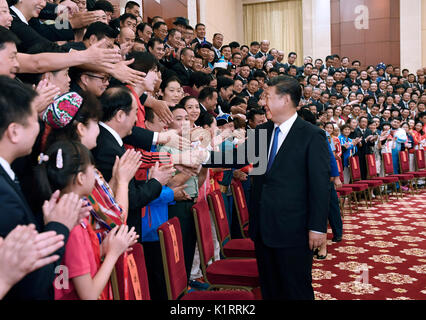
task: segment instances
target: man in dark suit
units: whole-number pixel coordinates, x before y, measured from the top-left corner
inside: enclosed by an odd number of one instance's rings
[[[4,76],[0,76],[0,125],[0,237],[6,237],[17,225],[25,225],[34,224],[38,232],[53,231],[59,235],[63,235],[64,243],[68,240],[70,230],[79,222],[81,217],[85,217],[89,214],[87,210],[80,215],[81,203],[76,195],[63,195],[58,203],[59,193],[55,193],[49,201],[49,205],[43,208],[44,221],[39,220],[31,210],[23,193],[16,174],[10,166],[16,159],[30,154],[39,131],[38,116],[36,109],[36,104],[31,104],[36,94],[32,89],[17,81]],[[63,246],[55,253],[60,256],[58,261],[49,264],[29,274],[16,284],[5,297],[5,299],[18,300],[54,300],[53,282],[55,277],[55,269],[62,259],[65,250]]]
[[[366,154],[371,154],[372,152],[371,148],[373,147],[377,138],[374,137],[372,131],[368,127],[368,118],[363,116],[359,118],[359,126],[355,130],[355,136],[363,138],[358,146],[358,150],[357,154],[359,158],[360,168],[362,180],[367,180],[367,173]]]
[[[176,63],[172,66],[172,70],[176,72],[176,74],[181,81],[182,86],[188,86],[190,82],[190,77],[193,71],[191,69],[193,65],[194,59],[194,53],[192,49],[188,48],[184,48],[181,52],[180,57],[180,61]]]
[[[312,266],[313,250],[320,247],[326,241],[330,172],[330,160],[326,137],[324,131],[303,120],[297,116],[296,108],[301,98],[301,89],[297,80],[284,76],[277,76],[268,83],[266,108],[268,122],[257,127],[253,135],[249,136],[246,144],[233,151],[234,164],[226,165],[229,154],[212,153],[208,167],[241,167],[250,161],[257,162],[252,173],[253,177],[252,192],[250,198],[250,214],[249,231],[250,237],[255,243],[262,295],[264,299],[314,300],[312,284]],[[245,163],[236,165],[241,159],[244,154]],[[255,160],[254,155],[261,155]]]
[[[92,152],[96,160],[97,167],[108,182],[112,178],[114,165],[117,157],[121,157],[125,152],[124,143],[149,151],[153,143],[153,139],[154,133],[140,128],[134,128],[137,116],[137,112],[138,106],[136,100],[127,88],[124,87],[108,88],[101,97],[101,101],[103,109],[103,122],[100,122],[100,131],[97,141],[97,147]],[[137,181],[133,178],[129,184],[129,203],[128,226],[134,226],[137,233],[141,235],[141,220],[142,208],[155,199],[160,195],[163,185],[165,185],[171,177],[173,170],[171,165],[167,165],[160,167],[154,167],[151,171],[151,178],[146,181]],[[124,141],[122,139],[128,136],[131,138]]]
[[[88,12],[78,15],[70,16],[69,21],[64,23],[60,28],[54,24],[50,25],[41,23],[41,19],[50,19],[55,20],[58,12],[64,11],[65,9],[63,4],[57,5],[47,3],[45,9],[39,13],[41,18],[34,10],[30,10],[20,1],[16,1],[14,6],[11,6],[10,11],[13,18],[11,29],[22,42],[18,48],[20,52],[25,52],[34,45],[43,42],[50,42],[74,40],[74,33],[73,29],[84,27],[93,22],[97,21],[97,17],[95,12]],[[66,6],[71,5],[76,6],[73,2],[67,1]],[[83,16],[86,21],[83,24]],[[9,2],[14,3],[15,1],[12,0]]]

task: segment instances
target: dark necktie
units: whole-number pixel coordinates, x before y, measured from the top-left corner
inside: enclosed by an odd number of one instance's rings
[[[15,175],[13,182],[15,183],[16,187],[19,191],[20,192],[22,193],[22,188],[21,190],[20,182],[16,174]]]
[[[273,142],[270,154],[267,168],[267,172],[269,172],[270,168],[271,168],[275,158],[277,152],[278,140],[278,136],[280,132],[280,128],[278,127],[276,127],[273,139]]]

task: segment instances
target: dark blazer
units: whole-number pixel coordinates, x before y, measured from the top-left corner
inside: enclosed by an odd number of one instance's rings
[[[21,42],[17,47],[19,52],[27,52],[33,46],[40,43],[50,43],[61,40],[74,40],[74,35],[72,29],[56,29],[55,25],[47,25],[41,24],[40,20],[32,18],[29,22],[29,26],[20,20],[13,10],[10,10],[10,14],[12,15],[13,19],[10,30],[19,38]]]
[[[134,225],[136,233],[141,234],[141,224],[142,208],[155,199],[161,194],[162,186],[155,178],[147,181],[137,181],[133,178],[129,184],[129,209],[127,222],[130,227]],[[96,163],[96,167],[108,182],[112,177],[112,170],[116,156],[121,157],[125,152],[124,146],[120,146],[117,141],[108,130],[100,125],[100,132],[97,141],[97,147],[92,150]],[[132,135],[124,142],[149,151],[152,144],[152,132],[135,127]]]
[[[250,213],[249,230],[250,237],[253,241],[261,239],[266,246],[277,248],[308,246],[308,230],[326,233],[329,202],[330,159],[325,132],[298,117],[277,153],[273,164],[269,172],[261,175],[253,175],[253,180],[249,208]],[[206,167],[240,167],[253,160],[253,155],[248,158],[247,153],[254,149],[257,155],[263,155],[261,160],[266,168],[267,159],[264,155],[268,153],[274,128],[274,124],[270,121],[255,128],[255,139],[249,137],[245,151],[245,163],[242,164],[241,158],[237,158],[238,150],[234,150],[234,164],[228,165],[229,161],[225,162],[226,154],[212,153],[212,163],[207,164]],[[260,136],[265,132],[267,136],[261,141]],[[254,143],[254,148],[249,144]]]
[[[172,67],[172,70],[176,72],[177,76],[181,81],[182,86],[188,86],[190,81],[190,77],[192,73],[192,70],[188,68],[188,70],[186,70],[184,66],[181,62],[177,62],[179,63],[175,63]]]
[[[51,222],[46,225],[40,225],[28,205],[19,185],[13,181],[0,165],[0,236],[4,238],[9,233],[18,225],[23,225],[34,224],[38,232],[50,231],[54,231],[58,234],[63,234],[65,238],[65,244],[68,239],[69,231],[64,225],[56,222]],[[55,253],[59,255],[60,259],[56,262],[34,271],[26,276],[12,288],[5,297],[5,300],[54,300],[54,293],[53,282],[56,275],[54,271],[56,266],[60,264],[65,250],[65,245]]]

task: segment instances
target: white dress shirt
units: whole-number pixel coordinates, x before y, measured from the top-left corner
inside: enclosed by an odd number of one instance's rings
[[[99,122],[99,126],[100,125],[110,132],[114,137],[120,146],[124,146],[122,145],[124,144],[122,139],[116,131],[106,124],[102,122]],[[157,145],[159,133],[154,131],[152,143],[153,146]]]
[[[15,179],[15,174],[11,168],[10,164],[4,159],[5,158],[0,157],[0,164],[9,176],[13,182]]]
[[[99,122],[99,124],[112,134],[114,138],[115,138],[117,142],[120,146],[121,147],[123,146],[123,142],[119,134],[112,128],[106,124],[102,122]]]
[[[291,128],[296,120],[298,116],[297,112],[287,120],[280,125],[279,124],[280,131],[278,135],[277,154],[280,149],[280,148],[288,134]],[[274,130],[272,135],[271,142],[269,147],[268,156],[268,160],[270,157],[271,150],[272,148],[275,129],[275,128],[279,126],[275,124],[274,126]]]
[[[27,20],[20,10],[15,7],[16,6],[12,6],[9,8],[11,8],[21,21],[28,25],[28,21]]]

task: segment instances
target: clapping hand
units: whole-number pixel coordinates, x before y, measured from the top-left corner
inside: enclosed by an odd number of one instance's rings
[[[169,165],[165,165],[160,167],[158,162],[156,162],[154,167],[150,170],[148,180],[152,179],[156,179],[163,186],[167,184],[170,180],[175,172],[175,170],[171,164]]]
[[[179,136],[175,130],[169,130],[165,132],[160,132],[158,135],[158,143],[167,146],[184,151],[190,149],[190,143],[189,139]]]
[[[70,231],[79,223],[89,215],[91,207],[84,203],[84,201],[80,199],[78,195],[74,193],[65,194],[59,199],[60,192],[56,191],[51,197],[49,201],[45,201],[42,207],[44,216],[44,221],[46,225],[50,222],[57,222],[62,224],[66,226]]]
[[[136,151],[132,149],[128,149],[120,159],[117,155],[113,168],[112,175],[115,182],[119,184],[128,185],[129,183],[135,175],[137,171],[140,166],[140,160],[142,156],[141,153]]]
[[[103,241],[101,245],[101,256],[112,254],[116,259],[128,249],[128,248],[137,243],[137,240],[139,237],[134,230],[133,226],[129,231],[129,227],[126,225],[120,225],[122,226],[117,226],[112,229],[107,235]]]
[[[38,83],[37,87],[33,87],[37,93],[37,95],[34,99],[32,103],[36,106],[37,112],[38,113],[40,114],[44,112],[49,105],[53,102],[55,97],[61,94],[60,90],[57,86],[52,83],[50,83],[47,79],[43,79]]]
[[[28,226],[18,226],[10,232],[4,240],[0,237],[0,283],[9,288],[22,279],[27,274],[33,271],[58,260],[60,256],[56,255],[50,256],[64,245],[64,235],[58,235],[53,231],[46,232],[38,234],[33,224]],[[0,292],[0,299],[2,298]]]

